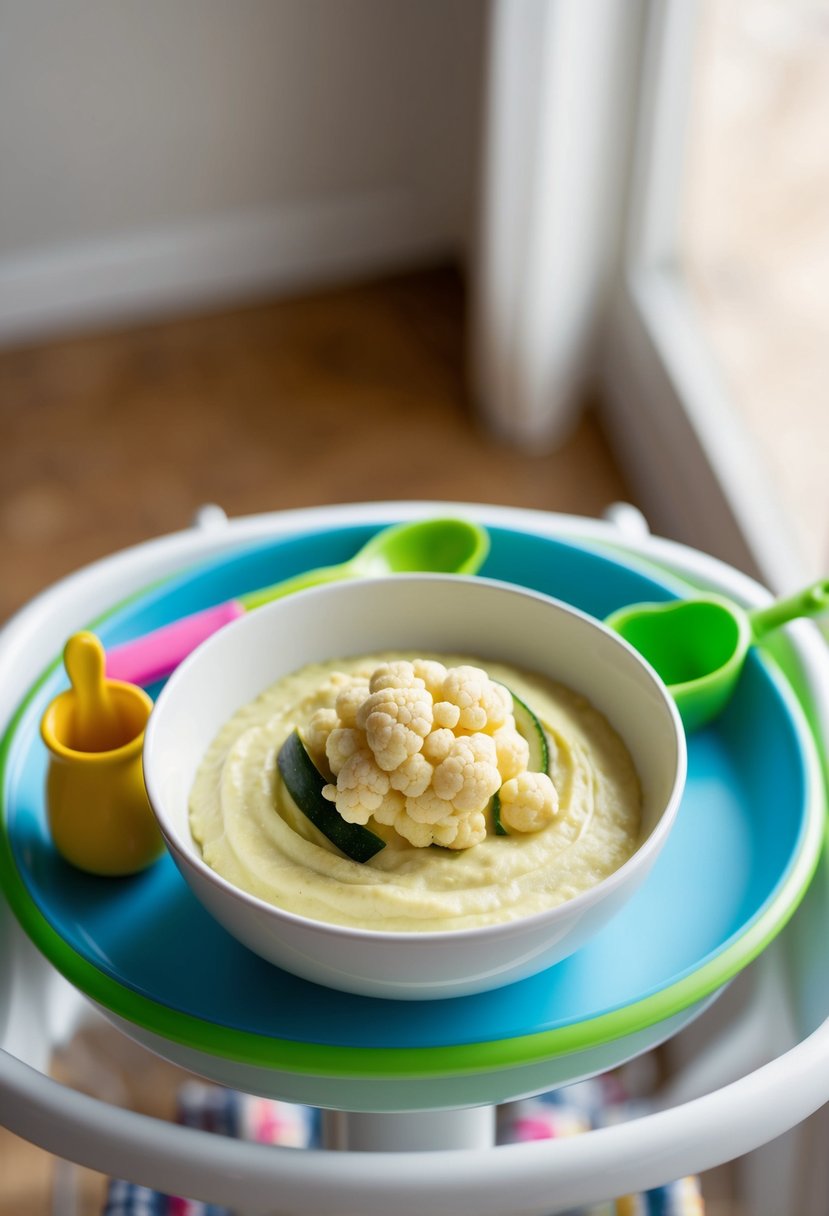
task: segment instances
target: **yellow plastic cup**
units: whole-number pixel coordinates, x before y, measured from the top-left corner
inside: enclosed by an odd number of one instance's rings
[[[48,706],[41,720],[41,736],[50,753],[46,782],[46,803],[48,824],[55,847],[64,859],[85,872],[106,876],[124,876],[142,871],[162,853],[164,845],[146,794],[142,765],[144,731],[153,703],[144,690],[126,682],[106,680],[99,686],[100,703],[106,705],[108,717],[98,736],[86,720],[83,745],[79,746],[78,723],[84,694],[76,687],[59,694]],[[101,645],[93,635],[85,634],[69,640],[65,657],[74,641],[82,637],[84,646]],[[100,648],[100,671],[105,659]]]

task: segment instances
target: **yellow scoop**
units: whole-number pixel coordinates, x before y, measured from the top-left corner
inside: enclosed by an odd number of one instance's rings
[[[64,664],[72,686],[73,695],[67,702],[67,720],[60,724],[63,741],[75,751],[98,753],[117,749],[130,741],[144,727],[137,701],[135,708],[138,718],[130,722],[129,705],[123,705],[124,697],[113,691],[110,681],[105,680],[105,653],[99,639],[91,632],[82,632],[72,636],[66,644],[64,651]]]
[[[143,785],[142,756],[144,729],[152,707],[152,699],[139,687],[104,677],[105,653],[96,635],[85,632],[71,636],[64,649],[64,662],[72,687],[51,701],[41,720],[41,735],[50,753],[46,787],[47,818],[55,847],[67,861],[81,869],[99,875],[127,875],[143,869],[160,854],[164,846]]]

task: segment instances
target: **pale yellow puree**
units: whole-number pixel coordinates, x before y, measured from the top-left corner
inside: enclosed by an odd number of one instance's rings
[[[554,822],[537,832],[502,836],[489,832],[484,842],[462,851],[412,847],[390,828],[368,824],[389,843],[367,863],[358,863],[340,854],[299,810],[284,787],[276,762],[279,748],[295,727],[303,728],[318,708],[333,706],[337,691],[332,672],[368,675],[382,662],[414,655],[393,653],[312,665],[282,679],[232,716],[210,746],[197,773],[190,799],[190,827],[207,863],[231,883],[272,904],[313,919],[351,926],[402,932],[446,931],[511,921],[557,905],[590,888],[619,868],[636,851],[640,829],[640,787],[630,755],[616,732],[584,698],[562,686],[505,665],[464,656],[428,655],[451,667],[468,662],[483,668],[528,704],[543,723],[550,742],[550,773],[559,795],[559,812]]]

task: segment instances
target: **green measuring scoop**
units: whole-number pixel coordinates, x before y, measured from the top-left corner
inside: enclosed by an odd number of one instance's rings
[[[730,698],[750,647],[770,632],[797,618],[817,615],[829,609],[829,580],[822,580],[789,597],[779,600],[764,608],[749,611],[722,597],[707,595],[666,603],[635,604],[612,613],[605,622],[642,654],[665,682],[677,705],[686,731],[696,730],[710,722],[724,709]]]

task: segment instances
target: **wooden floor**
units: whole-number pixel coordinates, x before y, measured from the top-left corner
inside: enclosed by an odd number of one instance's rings
[[[488,502],[596,515],[612,500],[630,496],[594,417],[588,411],[560,451],[539,456],[509,451],[481,431],[470,409],[464,373],[464,302],[461,281],[451,269],[442,269],[265,306],[0,353],[0,530],[3,576],[0,582],[0,620],[57,577],[122,547],[187,525],[199,504],[217,501],[231,516],[308,505],[404,498]]]
[[[54,580],[88,562],[138,541],[186,526],[199,505],[216,501],[231,515],[337,502],[406,499],[490,502],[596,516],[612,501],[633,498],[589,409],[559,452],[534,455],[504,449],[476,425],[464,383],[464,295],[455,272],[441,269],[299,299],[112,334],[78,338],[0,354],[0,534],[2,541],[1,620]],[[89,1170],[67,1172],[47,1154],[0,1129],[0,1216],[47,1216],[55,1177],[78,1189],[77,1216],[98,1216],[106,1180]],[[151,1113],[168,1114],[177,1074],[145,1053],[141,1066],[128,1070],[141,1086],[123,1091],[128,1104]],[[120,1036],[102,1031],[94,1044],[79,1043],[55,1068],[64,1081],[85,1088],[84,1059],[109,1051],[114,1073],[126,1045]]]

